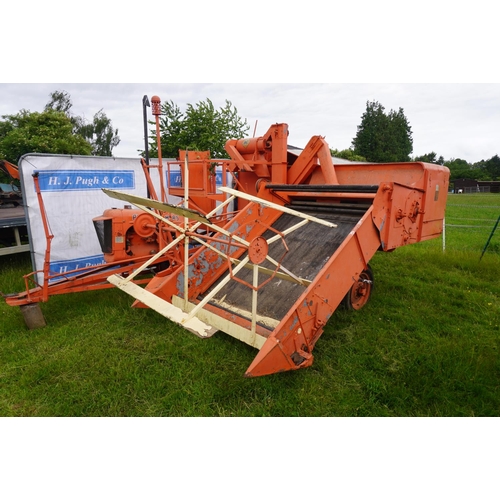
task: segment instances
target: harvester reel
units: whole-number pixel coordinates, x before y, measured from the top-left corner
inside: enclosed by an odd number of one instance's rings
[[[252,284],[236,277],[231,265],[231,259],[227,255],[230,277],[236,281],[250,288],[255,291],[259,290],[276,277],[281,268],[281,263],[289,250],[285,240],[285,235],[271,227],[264,225],[265,228],[277,234],[277,236],[270,238],[266,240],[263,236],[255,237],[250,243],[244,242],[248,246],[247,250],[249,263],[253,264],[254,276]],[[284,252],[278,262],[269,256],[269,245],[277,240],[278,237],[282,243],[284,248]],[[258,274],[259,270],[271,275],[270,277],[260,284],[258,282]],[[275,267],[274,272],[259,265],[267,260]],[[285,273],[289,275],[292,279],[301,280],[285,269]],[[255,224],[263,224],[255,220]],[[231,248],[230,242],[227,248]]]
[[[134,274],[125,278],[113,277],[107,279],[148,306],[153,308],[173,321],[178,323],[199,336],[206,337],[214,333],[209,324],[200,323],[196,313],[202,314],[203,307],[213,300],[217,301],[216,296],[232,279],[252,289],[251,311],[247,311],[251,317],[251,343],[255,343],[255,338],[257,319],[257,301],[258,291],[276,277],[307,286],[311,283],[307,280],[297,276],[283,266],[281,262],[289,250],[285,240],[285,236],[301,228],[308,223],[313,222],[332,228],[337,227],[335,224],[229,188],[222,187],[221,191],[226,192],[229,196],[225,203],[230,203],[236,196],[258,204],[262,208],[267,207],[298,217],[301,221],[281,232],[264,224],[264,229],[272,231],[276,234],[267,239],[262,236],[256,237],[250,242],[237,235],[211,223],[210,218],[220,209],[222,205],[206,216],[189,209],[177,207],[174,213],[185,217],[184,229],[157,213],[151,211],[147,208],[148,204],[161,211],[168,212],[171,206],[130,195],[105,190],[106,194],[131,203],[144,210],[148,214],[173,227],[180,235],[146,263],[143,267],[151,264],[170,248],[183,242],[186,249],[190,239],[213,251],[223,258],[228,260],[229,273],[195,305],[188,302],[189,288],[189,273],[188,256],[185,251],[184,274],[184,290],[178,290],[184,297],[177,307],[166,303],[165,308],[159,304],[162,300],[142,289],[138,290],[130,282]],[[227,251],[224,252],[210,241],[211,237],[194,232],[201,224],[226,238]],[[281,240],[285,251],[278,262],[268,254],[270,244]],[[235,245],[245,249],[247,255],[240,260],[230,257],[231,247]],[[236,274],[245,267],[252,269],[252,284],[238,278]],[[274,266],[274,270],[260,266],[266,259]],[[259,283],[260,273],[270,275],[264,282]],[[187,326],[197,321],[202,325]],[[254,224],[263,224],[260,220]],[[148,228],[143,225],[140,230]],[[194,224],[188,225],[187,220]]]
[[[253,264],[260,264],[265,261],[268,254],[269,247],[268,243],[266,239],[262,237],[256,237],[251,242],[248,250],[249,254],[250,260]]]

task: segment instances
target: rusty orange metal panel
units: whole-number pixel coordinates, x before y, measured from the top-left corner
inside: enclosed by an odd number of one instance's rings
[[[270,336],[246,372],[247,377],[261,376],[283,371],[294,370],[310,366],[313,361],[312,351],[326,324],[360,274],[366,267],[367,263],[379,247],[379,234],[371,221],[371,208],[362,218],[320,271],[310,286],[305,290]]]

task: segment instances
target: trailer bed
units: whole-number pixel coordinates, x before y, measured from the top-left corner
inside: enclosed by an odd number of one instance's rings
[[[30,246],[27,242],[27,224],[24,207],[22,206],[5,207],[0,206],[0,255],[6,255],[30,251]]]

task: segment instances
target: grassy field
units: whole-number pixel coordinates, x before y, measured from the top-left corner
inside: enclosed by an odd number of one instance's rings
[[[479,258],[500,211],[500,195],[450,195],[447,209],[446,252],[440,239],[376,255],[371,263],[375,276],[375,291],[367,307],[356,313],[339,310],[333,315],[314,351],[315,361],[312,368],[255,379],[242,378],[257,351],[221,333],[202,341],[152,311],[130,308],[131,298],[117,289],[54,297],[41,306],[49,326],[35,331],[27,330],[20,312],[0,301],[0,416],[500,416],[500,227],[495,234],[481,262]],[[31,271],[28,255],[0,257],[0,290],[5,293],[23,290],[22,274]]]

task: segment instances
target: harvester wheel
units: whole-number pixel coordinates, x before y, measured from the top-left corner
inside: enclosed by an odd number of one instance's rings
[[[342,306],[348,310],[359,310],[368,302],[372,292],[374,284],[373,283],[373,272],[369,264],[367,268],[360,273],[358,280],[351,288],[342,301]]]

